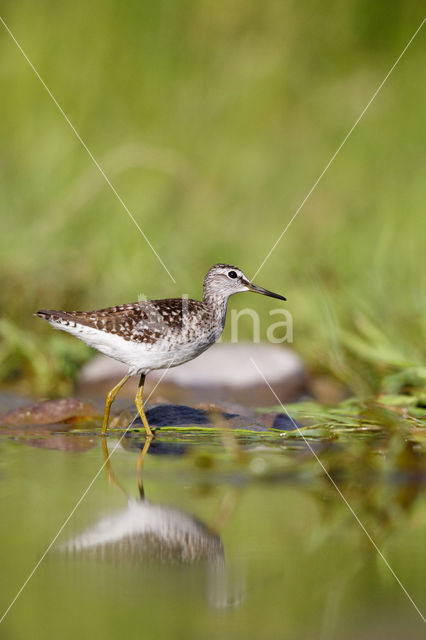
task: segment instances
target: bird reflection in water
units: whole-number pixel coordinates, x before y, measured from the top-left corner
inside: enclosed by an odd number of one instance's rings
[[[196,564],[204,566],[206,570],[208,600],[210,605],[217,607],[235,606],[241,602],[242,589],[240,584],[233,584],[231,590],[227,574],[223,547],[218,531],[222,528],[234,511],[238,497],[237,491],[232,489],[225,495],[212,526],[208,526],[189,513],[173,507],[149,501],[145,494],[143,479],[143,465],[151,443],[151,439],[146,439],[137,461],[137,476],[139,495],[137,499],[129,495],[116,478],[112,468],[106,439],[104,436],[102,443],[106,472],[109,483],[119,489],[127,499],[127,507],[108,516],[104,517],[93,526],[70,540],[61,547],[63,551],[108,562],[124,564],[150,564],[191,566]]]

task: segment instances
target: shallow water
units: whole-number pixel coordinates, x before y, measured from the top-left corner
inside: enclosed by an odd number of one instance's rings
[[[0,469],[3,515],[0,525],[1,563],[1,608],[5,611],[63,524],[64,528],[3,621],[0,630],[5,638],[147,637],[166,638],[424,638],[424,625],[420,616],[302,439],[282,439],[265,435],[241,438],[245,450],[237,461],[224,448],[220,435],[195,431],[188,433],[160,433],[146,456],[140,475],[135,469],[144,440],[138,432],[120,441],[111,435],[106,442],[111,457],[106,469],[101,438],[93,433],[50,434],[36,438],[1,438]],[[391,441],[373,437],[361,445],[353,436],[340,443],[312,440],[311,445],[417,605],[425,609],[425,577],[426,504],[422,471],[385,462],[396,460]]]

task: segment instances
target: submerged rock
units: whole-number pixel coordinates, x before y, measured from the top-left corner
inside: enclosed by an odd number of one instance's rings
[[[267,428],[276,430],[285,431],[292,431],[301,428],[301,425],[288,415],[284,413],[274,413],[262,414],[259,418],[262,422]]]
[[[266,432],[272,429],[286,431],[290,431],[300,428],[299,424],[287,415],[279,413],[270,413],[261,415],[249,414],[241,415],[237,413],[224,412],[213,405],[209,408],[197,407],[190,407],[185,405],[165,404],[160,404],[146,410],[146,415],[150,426],[155,429],[165,427],[181,428],[198,426],[205,428],[216,428],[223,424],[228,428],[234,430],[242,430],[256,432]],[[131,426],[140,429],[143,424],[138,416]]]
[[[151,400],[167,400],[171,402],[197,403],[202,402],[234,402],[248,406],[261,406],[277,404],[276,398],[269,388],[264,377],[282,402],[294,401],[306,390],[307,376],[301,359],[294,351],[280,345],[241,343],[237,344],[216,344],[199,357],[182,365],[168,370],[153,371],[147,376],[145,398],[153,391]],[[126,365],[101,355],[96,357],[82,369],[79,380],[79,392],[86,395],[105,394],[127,371]],[[134,395],[137,384],[137,376],[122,389],[119,394]]]

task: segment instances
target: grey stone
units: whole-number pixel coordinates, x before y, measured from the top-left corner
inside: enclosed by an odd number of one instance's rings
[[[197,358],[175,368],[151,372],[147,377],[144,397],[151,395],[150,402],[166,400],[170,402],[188,403],[213,402],[233,402],[248,406],[259,406],[276,405],[277,401],[264,379],[264,377],[282,402],[294,401],[306,390],[307,378],[301,358],[292,350],[281,345],[242,343],[236,344],[225,343],[215,345]],[[105,394],[127,371],[127,366],[99,354],[81,370],[78,383],[79,393],[86,395]],[[120,395],[134,395],[137,384],[136,376],[120,391]]]

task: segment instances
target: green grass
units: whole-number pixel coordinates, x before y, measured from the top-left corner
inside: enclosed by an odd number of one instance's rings
[[[40,393],[61,393],[90,352],[68,336],[53,332],[31,314],[39,308],[95,308],[137,299],[139,293],[152,297],[201,294],[201,276],[216,261],[234,262],[252,276],[423,18],[422,2],[314,2],[194,1],[153,3],[100,1],[68,4],[23,1],[4,3],[1,14],[177,280],[173,284],[101,176],[4,29],[0,26],[1,86],[0,248],[3,258],[0,376],[7,385],[23,380],[23,388]],[[424,312],[424,282],[419,267],[423,254],[421,224],[426,200],[424,103],[424,33],[420,33],[258,276],[256,282],[286,295],[294,321],[294,345],[313,374],[331,372],[360,395],[378,390],[384,375],[421,364],[424,354],[421,319]],[[266,321],[274,303],[246,294],[231,301],[236,309],[252,304]],[[249,322],[241,334],[249,337]]]

